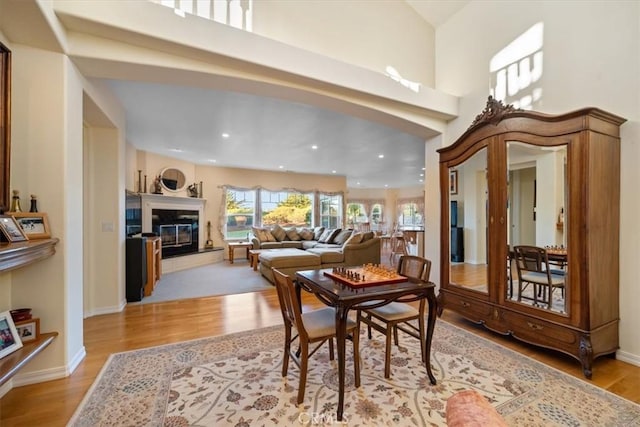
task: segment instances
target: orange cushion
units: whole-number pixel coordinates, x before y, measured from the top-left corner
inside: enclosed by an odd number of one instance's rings
[[[481,394],[474,390],[465,390],[455,394],[448,399],[446,405],[446,421],[448,427],[484,427],[488,426],[497,427],[505,427],[508,425],[496,410]]]

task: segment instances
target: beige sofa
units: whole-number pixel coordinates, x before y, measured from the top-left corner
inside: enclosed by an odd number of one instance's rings
[[[330,268],[340,266],[357,266],[368,263],[380,264],[381,240],[371,232],[365,233],[355,233],[351,230],[330,230],[329,237],[323,236],[326,230],[318,230],[314,235],[318,239],[310,239],[270,241],[268,237],[259,238],[260,231],[256,231],[252,239],[254,243],[254,249],[270,249],[259,254],[260,273],[273,284],[272,266],[286,274],[293,276],[298,271],[311,269]],[[280,234],[276,229],[276,234]]]

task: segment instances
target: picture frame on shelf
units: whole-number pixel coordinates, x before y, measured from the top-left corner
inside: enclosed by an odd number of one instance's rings
[[[31,319],[15,322],[15,325],[18,335],[23,343],[35,340],[39,337],[40,333],[40,318],[31,318]]]
[[[5,215],[0,215],[0,229],[5,237],[10,243],[23,241],[27,241],[29,239],[23,231],[21,227],[13,216]]]
[[[0,359],[1,359],[15,351],[21,348],[23,344],[11,316],[10,311],[0,312]]]
[[[47,213],[38,212],[15,212],[10,214],[20,226],[23,232],[29,240],[36,239],[44,239],[52,237],[51,236]]]

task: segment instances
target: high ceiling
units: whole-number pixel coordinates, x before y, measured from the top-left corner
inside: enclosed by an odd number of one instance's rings
[[[424,139],[374,122],[303,104],[245,94],[178,86],[111,80],[109,83],[127,112],[127,141],[139,149],[199,164],[254,169],[344,175],[349,188],[401,188],[422,185],[424,158]],[[469,1],[440,1],[406,0],[411,6],[436,28]]]

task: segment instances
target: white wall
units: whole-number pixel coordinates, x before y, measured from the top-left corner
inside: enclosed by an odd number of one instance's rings
[[[622,127],[620,275],[620,345],[619,358],[640,365],[640,311],[638,307],[640,289],[637,285],[637,260],[640,253],[640,227],[636,218],[640,205],[637,191],[640,175],[637,163],[640,158],[640,79],[640,3],[619,1],[577,3],[573,1],[535,2],[472,1],[436,31],[436,89],[461,96],[459,118],[450,123],[446,145],[451,144],[461,134],[484,107],[489,91],[489,64],[492,57],[533,25],[540,22],[544,23],[544,66],[541,80],[542,98],[534,105],[534,109],[549,113],[561,113],[589,106],[595,106],[628,119]]]
[[[62,55],[20,45],[12,45],[13,60],[12,85],[12,165],[11,185],[23,194],[34,194],[38,196],[39,210],[48,214],[52,235],[60,239],[54,256],[38,263],[36,268],[25,268],[12,271],[11,307],[32,307],[34,316],[40,317],[42,332],[57,331],[61,334],[47,351],[47,358],[37,358],[28,365],[15,380],[13,384],[45,380],[67,375],[84,354],[82,334],[82,229],[82,92],[79,76],[67,58]],[[43,370],[33,378],[28,373]]]
[[[429,87],[434,86],[434,30],[405,1],[389,1],[367,2],[366,7],[360,2],[312,0],[294,2],[285,0],[253,1],[253,31],[257,34],[349,63],[354,64],[382,73],[388,65],[393,66],[403,78],[419,82]]]

